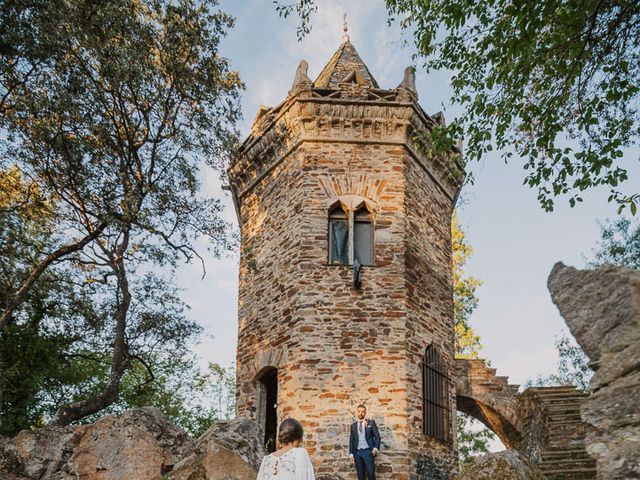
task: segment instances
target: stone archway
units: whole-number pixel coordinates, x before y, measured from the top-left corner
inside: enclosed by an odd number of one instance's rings
[[[486,366],[485,360],[479,359],[456,359],[456,401],[458,410],[480,421],[496,434],[506,448],[517,448],[522,441],[522,429],[521,420],[518,415],[518,386],[508,384],[507,378],[494,375],[496,370]]]

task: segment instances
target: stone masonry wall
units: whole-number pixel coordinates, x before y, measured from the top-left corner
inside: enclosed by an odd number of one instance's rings
[[[457,467],[457,455],[455,449],[456,427],[455,386],[452,379],[449,383],[449,442],[442,442],[423,435],[422,402],[422,359],[426,347],[432,343],[437,348],[449,370],[450,379],[454,378],[454,344],[451,247],[451,224],[452,202],[425,171],[410,155],[406,154],[404,164],[406,183],[405,202],[406,232],[406,254],[405,258],[407,299],[407,338],[408,384],[410,443],[413,478],[448,479]]]
[[[287,417],[298,418],[306,428],[305,444],[313,458],[317,474],[330,473],[349,478],[354,472],[348,461],[348,433],[356,405],[363,402],[368,405],[370,416],[377,420],[382,432],[385,453],[379,457],[378,472],[393,473],[393,463],[386,456],[406,456],[407,444],[406,398],[404,392],[404,297],[403,264],[396,259],[403,257],[403,173],[394,169],[402,164],[402,150],[397,147],[309,143],[282,168],[300,172],[295,175],[284,175],[278,171],[251,194],[243,205],[243,252],[250,248],[255,269],[249,268],[243,259],[241,279],[238,368],[241,373],[249,364],[255,373],[267,365],[259,365],[262,352],[272,349],[286,350],[278,367],[279,385],[278,412],[279,421]],[[352,289],[351,266],[328,266],[327,209],[330,198],[344,193],[367,194],[378,204],[375,220],[375,267],[364,267],[360,292]],[[246,380],[239,385],[238,410],[241,415],[249,413],[256,397],[253,373],[238,375]],[[261,231],[252,232],[257,222],[263,225]]]

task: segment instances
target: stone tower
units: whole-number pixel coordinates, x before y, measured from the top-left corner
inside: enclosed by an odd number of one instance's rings
[[[430,149],[429,132],[444,120],[441,114],[430,116],[418,105],[412,69],[407,69],[398,88],[381,89],[349,40],[342,44],[314,82],[307,77],[307,63],[302,60],[287,98],[275,108],[261,108],[233,166],[228,171],[241,231],[241,250],[237,368],[237,414],[255,418],[264,430],[266,447],[272,448],[277,423],[290,416],[301,421],[305,428],[305,444],[311,455],[318,476],[331,475],[355,480],[355,472],[348,462],[349,429],[356,405],[364,403],[381,429],[382,450],[376,462],[379,479],[448,479],[455,472],[457,461],[455,438],[454,343],[450,219],[464,174],[456,151],[437,155]]]

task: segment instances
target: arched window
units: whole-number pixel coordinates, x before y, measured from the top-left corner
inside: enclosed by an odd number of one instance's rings
[[[357,259],[361,265],[374,265],[374,208],[368,200],[356,195],[347,195],[334,199],[329,209],[329,226],[328,230],[329,264],[351,265]]]
[[[425,349],[425,353],[422,361],[423,383],[423,430],[424,434],[441,441],[447,442],[451,440],[450,430],[449,389],[449,380],[446,367],[436,347],[432,344]]]
[[[349,264],[349,221],[347,213],[343,210],[342,206],[338,204],[329,212],[329,259],[331,264]]]
[[[355,212],[354,219],[354,258],[358,260],[361,265],[373,265],[373,221],[371,211],[370,213],[364,204]]]

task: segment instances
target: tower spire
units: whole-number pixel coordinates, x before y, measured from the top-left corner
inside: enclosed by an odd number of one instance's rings
[[[343,40],[344,42],[348,42],[350,39],[349,35],[348,34],[348,28],[347,15],[348,14],[344,13],[343,18],[343,33],[344,31]]]

